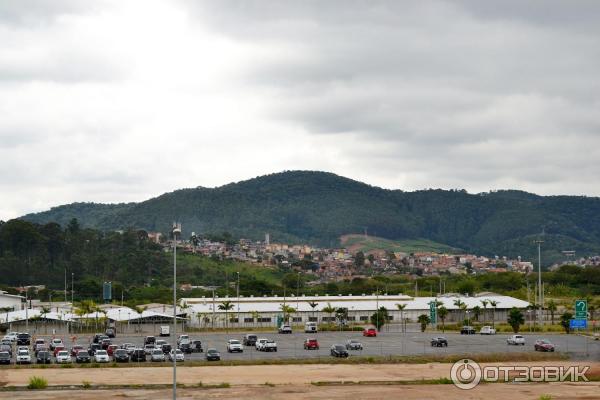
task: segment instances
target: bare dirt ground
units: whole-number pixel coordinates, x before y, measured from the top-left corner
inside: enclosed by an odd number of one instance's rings
[[[331,364],[311,365],[222,366],[178,367],[178,382],[187,385],[228,383],[232,387],[215,389],[197,388],[178,389],[181,399],[220,398],[273,399],[285,396],[286,400],[301,399],[341,399],[349,396],[362,399],[398,398],[409,399],[470,399],[483,398],[487,400],[500,399],[538,399],[543,394],[551,394],[553,399],[600,399],[600,383],[520,384],[482,384],[473,390],[465,391],[456,388],[452,385],[385,385],[386,381],[412,381],[426,379],[449,378],[451,364],[389,364],[335,365]],[[50,385],[81,385],[85,380],[94,385],[124,385],[167,384],[172,382],[172,369],[160,367],[140,368],[0,369],[0,382],[4,386],[26,386],[30,377],[35,375],[45,377]],[[106,397],[141,398],[163,399],[171,396],[169,389],[114,388],[110,389],[72,390],[60,392],[62,396],[67,395],[73,400]],[[38,391],[0,391],[0,398],[27,399],[39,399],[54,398],[60,393],[56,390]],[[600,376],[600,362],[591,363],[562,361],[518,363],[491,363],[482,365],[591,365],[589,376]],[[341,382],[381,382],[381,384],[330,386],[314,386],[311,382]]]

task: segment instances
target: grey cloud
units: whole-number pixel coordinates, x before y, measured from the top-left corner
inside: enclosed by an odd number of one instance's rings
[[[53,22],[56,18],[62,15],[88,13],[92,12],[97,9],[102,4],[97,1],[92,2],[76,0],[5,0],[0,3],[0,22],[7,23],[13,25],[31,25],[36,26]]]

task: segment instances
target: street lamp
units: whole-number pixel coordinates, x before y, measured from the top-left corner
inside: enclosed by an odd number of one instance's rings
[[[238,328],[240,325],[240,292],[239,294],[240,286],[240,273],[241,272],[237,271],[237,320]]]
[[[176,336],[177,319],[177,312],[176,308],[177,304],[176,283],[176,256],[177,240],[177,236],[181,234],[181,223],[173,223],[173,231],[172,229],[173,237],[173,335]],[[176,400],[177,393],[176,380],[176,362],[177,358],[174,349],[173,364],[173,400]]]

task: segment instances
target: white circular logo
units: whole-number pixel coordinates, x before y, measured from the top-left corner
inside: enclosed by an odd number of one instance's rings
[[[482,377],[482,370],[478,363],[470,359],[461,359],[453,364],[450,375],[455,386],[461,389],[466,390],[471,389],[478,385]]]

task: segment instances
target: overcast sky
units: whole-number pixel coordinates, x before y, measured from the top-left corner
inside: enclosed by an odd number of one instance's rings
[[[216,186],[269,173],[295,169],[325,170],[382,187],[409,190],[428,188],[464,188],[473,193],[509,187],[544,194],[600,194],[600,2],[596,1],[377,1],[129,1],[3,0],[0,4],[0,220],[76,201],[115,202],[140,201],[181,187]]]

